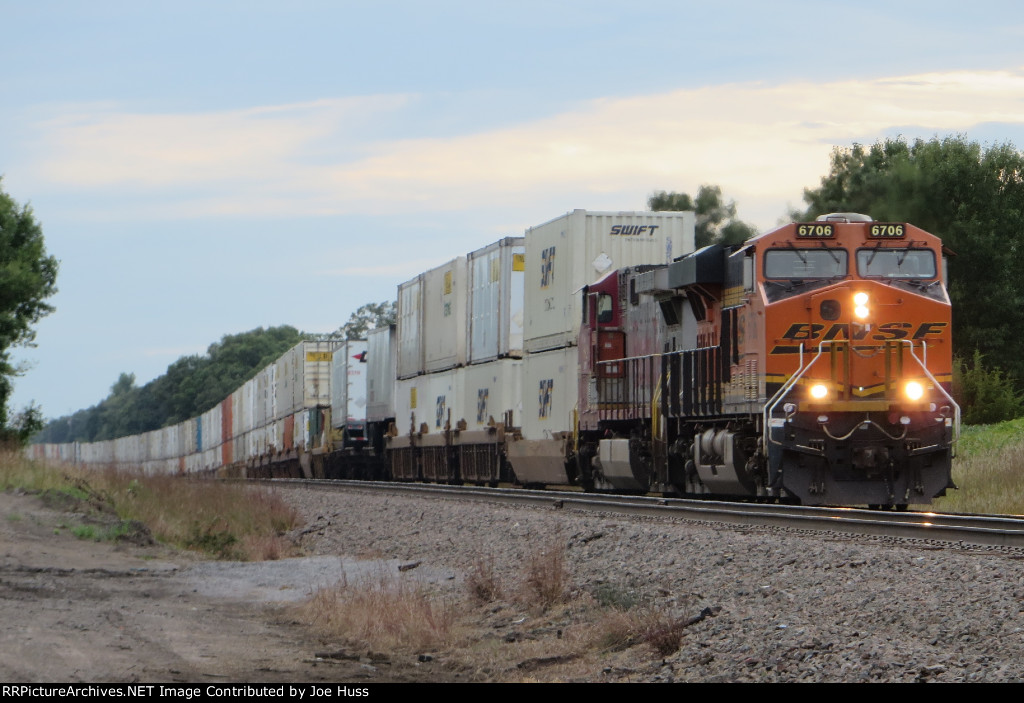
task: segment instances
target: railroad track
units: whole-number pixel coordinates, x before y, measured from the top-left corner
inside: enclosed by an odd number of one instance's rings
[[[271,479],[263,482],[276,486],[297,486],[331,490],[355,490],[396,493],[418,496],[442,496],[454,499],[541,506],[562,509],[712,522],[727,524],[764,525],[849,534],[894,537],[997,547],[1024,548],[1024,519],[1012,516],[970,515],[924,512],[893,512],[846,508],[814,507],[748,503],[731,503],[646,496],[603,495],[570,490],[535,490],[516,488],[493,488],[432,484],[292,479]]]

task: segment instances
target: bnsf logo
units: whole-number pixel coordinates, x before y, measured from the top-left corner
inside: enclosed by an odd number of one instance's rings
[[[831,340],[835,339],[844,340],[851,340],[849,324],[837,323],[830,326],[822,337],[821,333],[825,328],[825,324],[797,323],[792,325],[782,337],[788,340],[812,340],[816,339]],[[879,325],[876,332],[869,339],[881,341],[907,338],[910,330],[915,326],[911,323],[907,322],[890,322]],[[910,339],[922,339],[929,335],[941,334],[948,323],[944,322],[924,322],[917,327]],[[866,338],[870,330],[862,329],[855,332],[851,339],[862,340]]]
[[[654,231],[660,227],[659,225],[616,225],[611,228],[611,236],[637,236],[646,233],[652,236],[654,235]]]

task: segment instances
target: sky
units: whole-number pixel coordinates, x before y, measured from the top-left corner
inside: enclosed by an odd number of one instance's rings
[[[364,303],[394,300],[397,285],[432,267],[573,210],[642,210],[657,189],[695,193],[701,184],[718,184],[744,220],[764,231],[777,225],[827,173],[831,151],[898,136],[908,140],[959,135],[986,145],[1024,145],[1024,6],[1014,2],[776,0],[772,2],[453,0],[410,1],[0,0],[5,32],[0,47],[0,189],[31,208],[60,267],[54,313],[37,323],[36,347],[13,350],[25,373],[14,381],[13,411],[33,402],[50,418],[100,403],[123,371],[146,384],[182,355],[199,354],[225,335],[285,324],[313,333],[333,332]]]

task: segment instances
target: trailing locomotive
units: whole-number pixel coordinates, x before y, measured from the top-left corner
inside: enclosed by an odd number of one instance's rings
[[[367,342],[304,342],[201,418],[145,435],[89,445],[36,446],[33,456],[89,463],[136,463],[161,472],[215,471],[232,475],[446,481],[483,484],[578,485],[588,490],[791,501],[809,504],[896,506],[929,503],[951,486],[951,457],[959,426],[959,410],[951,395],[951,318],[940,239],[909,224],[874,222],[862,215],[840,214],[780,227],[730,249],[717,245],[693,251],[694,213],[590,213],[578,210],[426,272],[398,287],[398,325],[372,332]]]

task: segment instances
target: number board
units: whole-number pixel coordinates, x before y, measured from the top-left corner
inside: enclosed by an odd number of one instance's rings
[[[868,228],[869,239],[886,239],[901,238],[905,236],[905,224],[877,223],[871,223]]]
[[[812,239],[833,238],[835,232],[833,223],[809,223],[807,224],[800,224],[796,226],[796,234],[798,238],[805,239]]]

